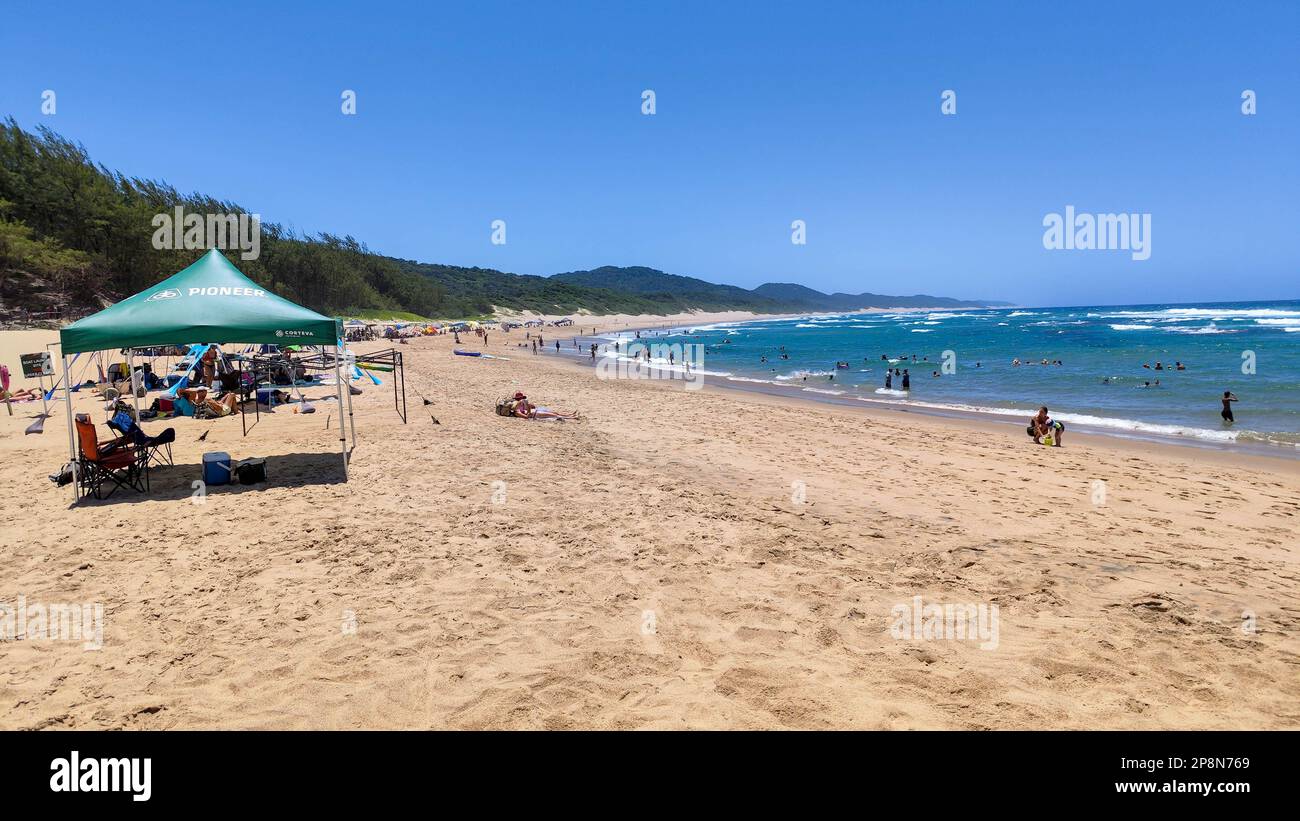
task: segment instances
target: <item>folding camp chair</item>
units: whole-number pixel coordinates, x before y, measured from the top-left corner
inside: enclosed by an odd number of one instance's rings
[[[167,428],[157,436],[148,436],[129,415],[120,412],[106,422],[107,426],[137,447],[145,450],[148,462],[173,466],[172,445],[176,437],[175,428]]]
[[[77,479],[84,493],[93,494],[97,500],[106,498],[121,487],[129,487],[139,492],[145,492],[148,486],[147,453],[144,448],[138,448],[127,440],[120,438],[101,446],[98,441],[95,425],[84,417],[77,419],[75,423],[80,449],[77,468]],[[102,493],[107,485],[108,493]]]

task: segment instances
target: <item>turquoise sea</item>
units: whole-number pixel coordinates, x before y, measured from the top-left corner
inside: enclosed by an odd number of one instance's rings
[[[1046,403],[1055,418],[1089,428],[1223,444],[1248,443],[1300,448],[1300,300],[1282,302],[1070,307],[824,315],[706,325],[642,333],[642,341],[704,345],[703,375],[709,380],[823,397],[926,409],[1026,417]],[[910,370],[910,390],[906,395],[883,393],[886,367]],[[1228,425],[1219,417],[1223,391],[1233,391],[1236,423]],[[619,334],[624,351],[635,334]]]

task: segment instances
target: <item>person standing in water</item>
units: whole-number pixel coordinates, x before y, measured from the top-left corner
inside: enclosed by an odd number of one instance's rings
[[[1230,403],[1239,401],[1237,397],[1229,391],[1224,391],[1222,399],[1222,405],[1221,416],[1224,421],[1230,424],[1235,421],[1233,412]]]
[[[892,371],[887,370],[886,375],[885,382],[885,386],[884,386],[886,390],[892,390]]]
[[[906,391],[910,391],[910,374],[908,370],[904,369],[902,377],[902,390]]]

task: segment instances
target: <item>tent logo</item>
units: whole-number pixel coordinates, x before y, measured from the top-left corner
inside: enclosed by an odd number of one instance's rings
[[[148,302],[173,299],[181,296],[180,291],[175,289],[165,289],[154,293],[144,301]]]
[[[283,337],[284,335],[284,331],[282,330],[276,330],[275,335],[278,337]]]

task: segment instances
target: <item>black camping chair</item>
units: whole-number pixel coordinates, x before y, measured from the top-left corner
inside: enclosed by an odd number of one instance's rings
[[[172,446],[176,438],[175,429],[169,427],[157,436],[149,436],[128,416],[118,414],[106,423],[109,428],[144,452],[148,462],[174,466]]]

